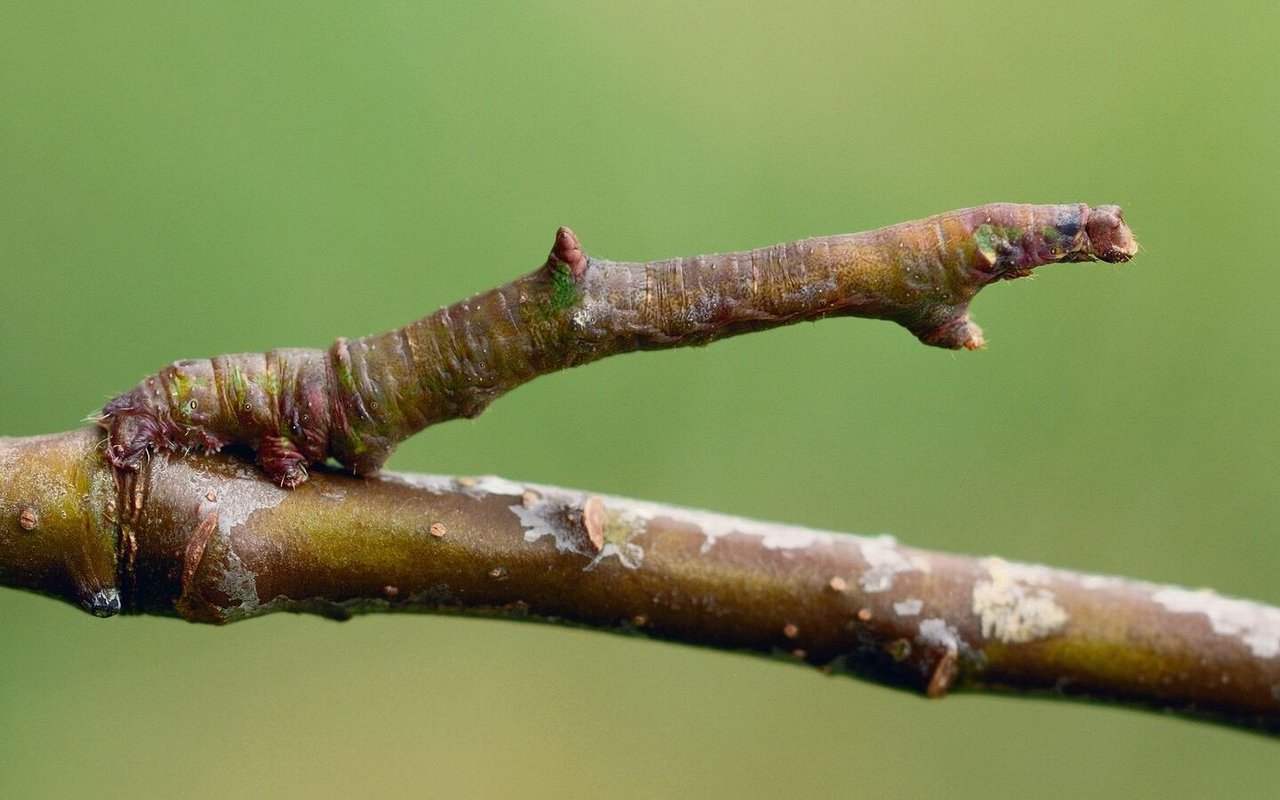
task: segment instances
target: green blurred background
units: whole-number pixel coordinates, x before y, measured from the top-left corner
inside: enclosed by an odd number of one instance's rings
[[[892,532],[914,545],[1181,583],[1277,603],[1277,266],[1280,14],[1272,1],[1178,7],[1165,3],[762,4],[196,3],[0,3],[0,22],[0,434],[23,435],[70,429],[109,397],[172,359],[327,342],[395,326],[538,266],[558,224],[571,224],[594,254],[636,260],[759,246],[810,235],[855,231],[986,201],[1122,203],[1145,249],[1133,264],[1064,266],[984,292],[973,312],[991,339],[987,351],[955,354],[923,347],[891,324],[842,319],[732,340],[706,349],[633,355],[542,379],[499,402],[479,420],[436,427],[399,448],[393,470],[490,473],[852,532]],[[8,796],[462,795],[619,797],[796,795],[1127,796],[1266,795],[1280,774],[1276,743],[1248,734],[1125,710],[964,695],[937,703],[784,664],[551,627],[428,617],[367,617],[345,624],[283,614],[218,630],[150,617],[99,621],[52,600],[0,589],[0,789]]]

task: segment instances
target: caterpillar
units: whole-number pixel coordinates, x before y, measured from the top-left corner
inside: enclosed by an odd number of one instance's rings
[[[332,458],[359,476],[376,473],[399,442],[435,422],[478,415],[493,399],[536,376],[623,352],[707,343],[725,336],[830,316],[854,316],[896,321],[929,345],[953,349],[982,347],[982,332],[966,313],[970,301],[985,284],[1027,275],[1037,266],[1058,262],[1130,260],[1138,248],[1118,206],[990,204],[860,233],[806,239],[759,249],[644,263],[616,262],[588,257],[572,230],[560,228],[544,266],[508,284],[447,307],[397,330],[351,340],[339,338],[327,349],[283,349],[175,362],[106,404],[96,421],[106,430],[106,457],[115,469],[134,473],[151,449],[216,451],[231,444],[251,447],[262,469],[281,487],[294,488],[306,480],[308,466]]]

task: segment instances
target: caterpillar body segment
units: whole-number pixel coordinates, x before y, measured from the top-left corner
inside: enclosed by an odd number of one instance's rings
[[[330,457],[360,475],[376,473],[399,442],[438,421],[478,415],[491,401],[534,377],[622,352],[707,343],[730,335],[831,316],[856,316],[896,321],[928,345],[953,349],[982,347],[982,330],[968,318],[968,304],[988,283],[1022,277],[1044,264],[1098,260],[1121,263],[1135,256],[1138,247],[1117,206],[997,204],[959,210],[862,233],[812,238],[759,249],[643,263],[616,262],[589,257],[571,230],[561,227],[545,264],[533,273],[390,332],[349,340],[339,339],[327,350],[289,349],[175,362],[106,404],[97,420],[107,430],[106,457],[119,472],[134,473],[153,449],[216,451],[231,444],[249,447],[272,480],[289,489],[307,480],[307,467]]]

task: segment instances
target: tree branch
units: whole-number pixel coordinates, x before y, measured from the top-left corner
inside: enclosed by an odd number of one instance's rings
[[[386,475],[365,479],[322,469],[297,490],[281,490],[235,456],[153,457],[139,475],[140,509],[135,520],[121,519],[115,483],[94,429],[44,437],[0,440],[0,583],[63,598],[101,616],[120,612],[180,617],[195,622],[226,623],[281,610],[316,613],[341,620],[361,611],[424,611],[539,620],[770,656],[936,696],[952,691],[996,691],[1099,700],[1157,709],[1269,733],[1280,734],[1280,609],[1197,591],[1008,562],[997,558],[975,559],[905,548],[887,537],[870,538],[753,522],[709,513],[502,480]]]

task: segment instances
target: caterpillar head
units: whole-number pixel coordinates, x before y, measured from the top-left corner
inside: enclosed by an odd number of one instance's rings
[[[1132,232],[1124,221],[1122,210],[1118,205],[1103,205],[1091,209],[1088,213],[1085,226],[1091,257],[1107,262],[1127,262],[1138,252],[1138,246]]]
[[[1118,262],[1128,261],[1136,254],[1138,247],[1131,231],[1125,223],[1120,206],[1108,205],[1091,208],[1084,204],[1055,206],[1027,206],[999,205],[977,209],[982,214],[973,234],[980,260],[978,271],[986,281],[1025,277],[1036,267],[1053,263],[1095,261]]]
[[[1059,257],[1054,260],[1068,262],[1101,261],[1113,263],[1129,261],[1137,252],[1138,246],[1132,232],[1124,221],[1122,209],[1116,205],[1105,205],[1092,208],[1082,205],[1078,215],[1072,214],[1060,220],[1053,227],[1058,231]]]

